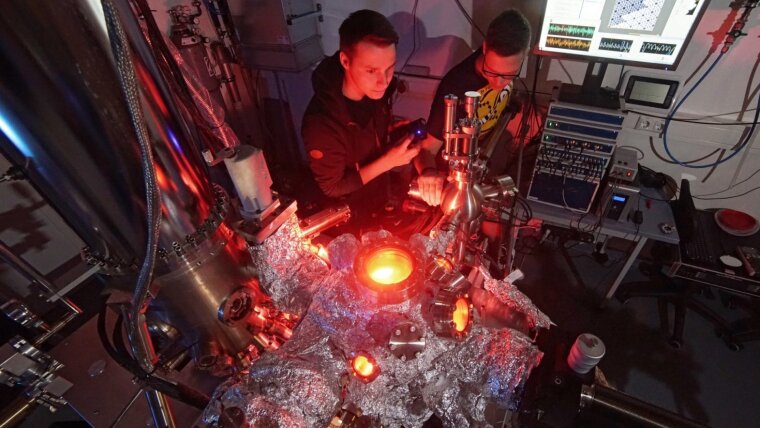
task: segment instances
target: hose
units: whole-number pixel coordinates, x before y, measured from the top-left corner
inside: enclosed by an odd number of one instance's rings
[[[111,0],[101,0],[106,21],[111,46],[116,64],[118,79],[126,100],[133,127],[137,134],[144,177],[146,197],[146,213],[148,228],[146,247],[146,254],[140,269],[133,294],[131,313],[129,321],[130,327],[131,344],[138,362],[146,372],[151,372],[153,368],[148,333],[143,331],[144,315],[147,305],[147,296],[155,262],[161,220],[158,202],[159,198],[154,167],[152,150],[140,102],[134,67],[130,53],[127,39],[116,8]]]

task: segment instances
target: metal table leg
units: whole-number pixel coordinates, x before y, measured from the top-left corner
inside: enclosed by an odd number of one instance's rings
[[[605,296],[605,301],[611,299],[615,294],[618,288],[628,272],[633,263],[637,258],[640,252],[647,240],[647,237],[640,237],[636,245],[630,253],[627,258],[624,265],[620,271],[612,284],[608,290]]]

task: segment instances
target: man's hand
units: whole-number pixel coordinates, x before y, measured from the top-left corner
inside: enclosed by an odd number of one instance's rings
[[[391,148],[384,154],[371,163],[360,168],[359,173],[363,184],[366,184],[375,178],[395,167],[409,164],[418,154],[420,150],[419,146],[409,148],[409,146],[412,141],[412,137],[408,136],[402,140],[400,144],[398,144]]]
[[[445,178],[433,168],[428,168],[418,177],[417,182],[421,197],[429,206],[438,206],[441,202],[442,195]]]
[[[407,136],[398,144],[388,150],[383,157],[384,162],[386,166],[386,170],[389,170],[395,167],[409,164],[419,153],[420,149],[419,144],[413,147],[409,147],[413,139],[413,136]]]

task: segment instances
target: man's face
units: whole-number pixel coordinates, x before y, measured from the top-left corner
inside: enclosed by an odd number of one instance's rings
[[[484,53],[480,71],[483,76],[488,82],[489,86],[494,90],[499,91],[505,87],[514,79],[518,77],[526,54],[522,52],[509,56],[501,56],[490,50],[488,50],[484,43],[483,50]]]
[[[374,99],[381,99],[392,80],[396,59],[396,49],[394,44],[380,46],[367,42],[361,41],[354,46],[350,56],[344,52],[340,52],[340,61],[345,70],[345,75],[343,87],[344,94],[350,99],[358,100],[365,96]]]

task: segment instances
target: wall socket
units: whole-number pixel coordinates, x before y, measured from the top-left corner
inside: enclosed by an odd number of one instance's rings
[[[664,126],[665,120],[657,118],[640,115],[635,125],[635,129],[640,130],[648,131],[658,133],[662,132]]]

